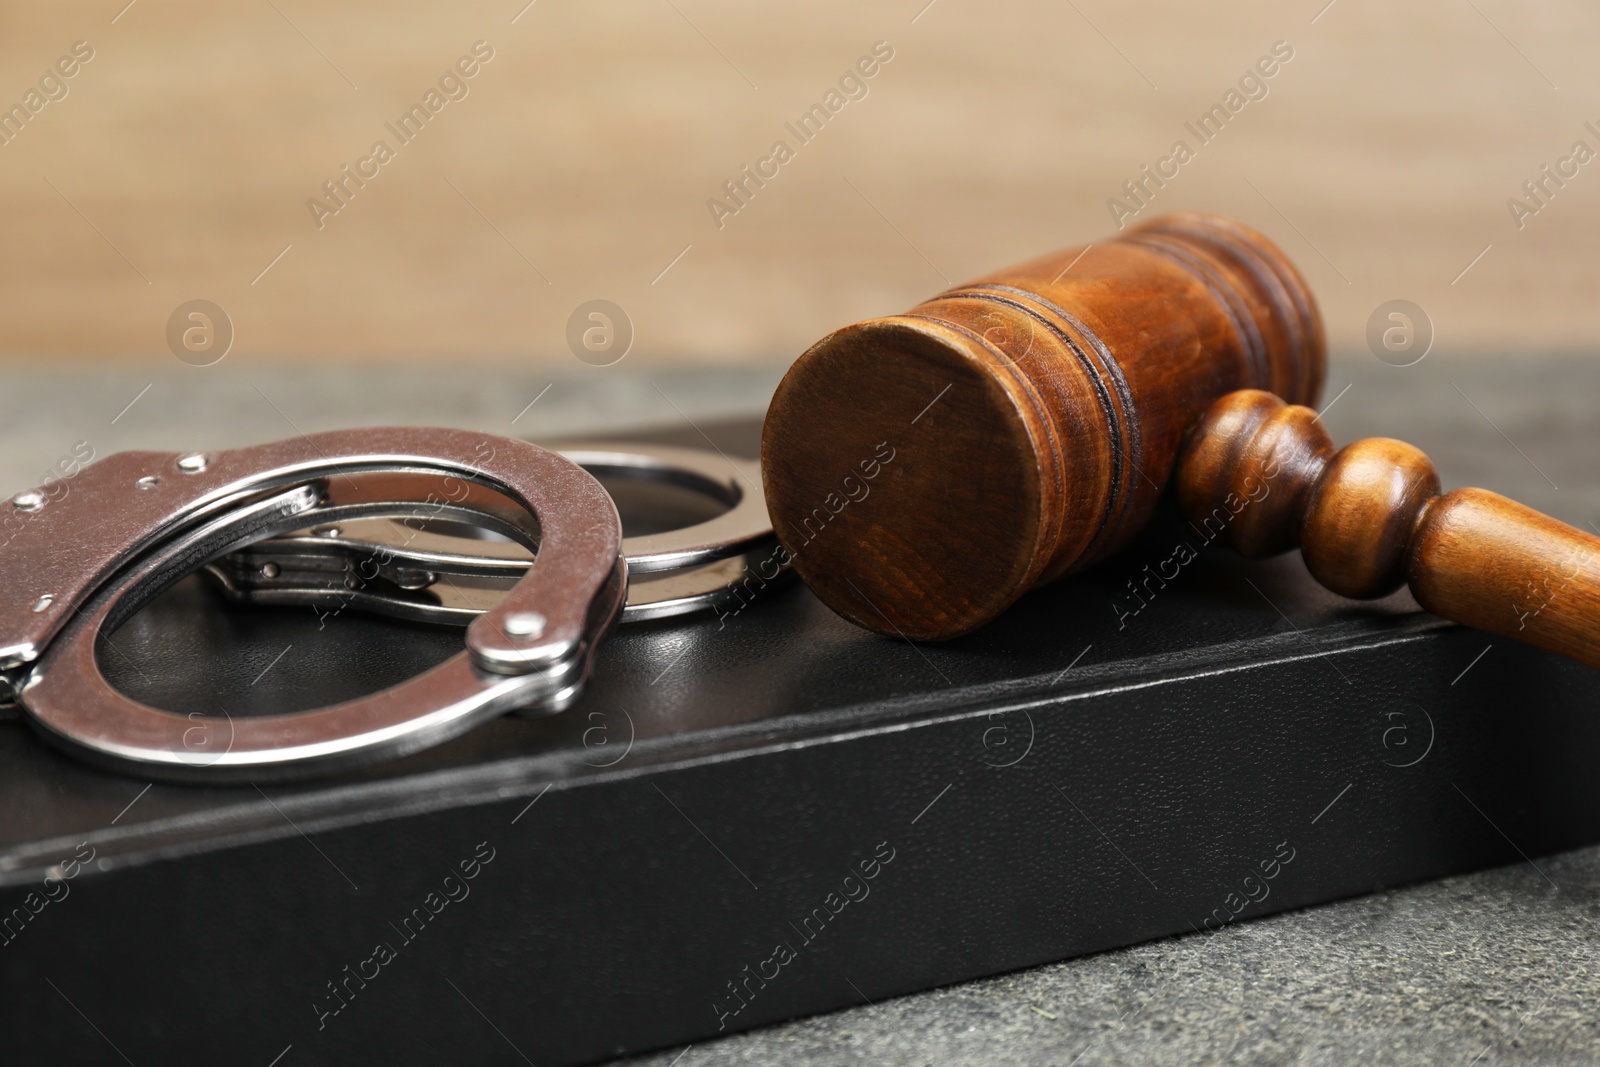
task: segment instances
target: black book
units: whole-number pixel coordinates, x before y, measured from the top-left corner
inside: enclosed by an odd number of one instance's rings
[[[926,646],[868,634],[834,616],[797,583],[760,588],[716,615],[623,627],[607,643],[590,689],[573,709],[552,718],[505,717],[442,747],[373,769],[295,785],[182,788],[101,772],[53,751],[19,720],[0,729],[0,1023],[9,1062],[318,1063],[591,1062],[1172,934],[1213,931],[1235,921],[1600,841],[1600,789],[1585,751],[1600,749],[1600,673],[1456,627],[1420,612],[1406,594],[1357,606],[1316,587],[1296,555],[1247,564],[1167,514],[1132,548],[1091,572],[1030,595],[994,625],[959,641]],[[460,634],[347,613],[320,628],[312,610],[235,608],[192,578],[158,599],[120,630],[103,666],[119,688],[164,708],[245,715],[313,707],[401,680],[460,649]],[[754,425],[719,433],[724,448],[750,447]]]

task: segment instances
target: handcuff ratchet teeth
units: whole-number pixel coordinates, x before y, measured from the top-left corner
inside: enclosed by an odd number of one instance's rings
[[[620,614],[628,590],[620,519],[610,496],[594,477],[566,458],[526,442],[450,429],[389,428],[337,431],[211,454],[120,453],[84,468],[54,500],[41,493],[20,494],[10,506],[25,513],[0,556],[0,672],[18,702],[46,738],[94,762],[179,781],[257,780],[323,772],[410,753],[448,739],[513,708],[559,711],[575,699],[590,671],[595,647]],[[503,597],[469,623],[463,652],[405,683],[353,700],[301,713],[210,720],[204,731],[190,717],[147,706],[111,688],[98,667],[97,654],[110,632],[158,592],[228,551],[305,526],[309,515],[352,519],[392,512],[399,500],[415,499],[413,514],[444,513],[470,498],[538,559]]]

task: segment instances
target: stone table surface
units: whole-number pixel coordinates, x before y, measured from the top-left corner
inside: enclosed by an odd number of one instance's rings
[[[1219,934],[1182,936],[913,995],[625,1061],[634,1067],[786,1067],[803,1064],[1321,1064],[1360,1063],[1559,1064],[1600,1060],[1600,849],[1592,848],[1231,926]],[[130,448],[192,449],[233,445],[341,426],[427,422],[539,437],[708,420],[761,410],[778,377],[770,367],[645,375],[614,371],[561,378],[505,370],[212,368],[204,377],[187,367],[11,372],[0,406],[0,490],[26,488],[80,440],[102,455]],[[1325,420],[1339,443],[1364,435],[1394,434],[1430,451],[1448,488],[1478,483],[1589,529],[1600,515],[1600,479],[1590,459],[1600,444],[1600,363],[1576,357],[1465,359],[1438,354],[1411,368],[1388,367],[1363,354],[1336,359],[1330,372]]]

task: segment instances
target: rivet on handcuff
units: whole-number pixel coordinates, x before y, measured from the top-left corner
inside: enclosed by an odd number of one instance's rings
[[[647,619],[705,609],[742,576],[748,561],[774,545],[755,465],[688,450],[617,444],[556,453],[522,441],[447,429],[371,429],[317,434],[244,449],[203,454],[120,453],[84,469],[59,501],[23,492],[8,505],[29,513],[0,558],[0,678],[45,738],[94,763],[176,781],[261,780],[326,772],[403,755],[442,742],[508,710],[554,714],[574,702],[589,676],[597,645],[618,619]],[[256,603],[332,605],[466,627],[464,652],[406,682],[344,703],[292,714],[211,719],[204,746],[195,746],[196,718],[144,705],[110,687],[96,656],[106,637],[154,596],[201,567],[233,599]],[[693,527],[624,541],[616,505],[590,472],[673,483],[717,499],[731,510]],[[505,539],[473,540],[438,532],[464,525]],[[647,576],[629,588],[629,573]]]

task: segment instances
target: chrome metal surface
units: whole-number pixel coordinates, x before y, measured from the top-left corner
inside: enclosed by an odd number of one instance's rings
[[[0,643],[21,703],[46,736],[92,760],[178,780],[279,777],[343,767],[417,751],[515,707],[557,711],[573,700],[586,679],[596,644],[617,618],[627,593],[620,520],[604,487],[571,461],[525,442],[441,429],[378,429],[321,434],[193,459],[196,454],[123,453],[78,473],[71,493],[15,530],[0,563]],[[467,628],[466,651],[418,677],[375,694],[315,711],[239,719],[179,715],[148,707],[110,688],[95,658],[104,637],[153,595],[223,552],[305,525],[309,514],[355,519],[377,507],[390,512],[424,493],[412,514],[446,514],[475,493],[487,502],[471,511],[538,553],[538,562]]]
[[[439,535],[426,551],[412,552],[406,538],[419,532],[395,520],[368,519],[346,522],[340,530],[350,541],[295,535],[267,540],[235,551],[205,567],[206,574],[231,600],[258,605],[307,606],[331,612],[351,608],[416,622],[465,626],[499,599],[511,582],[531,564],[530,554],[511,543],[480,541]],[[746,579],[763,585],[789,576],[788,560],[775,538],[756,543],[747,553],[691,567],[629,579],[626,605],[619,621],[626,624],[714,610],[734,601]],[[414,566],[384,567],[375,581],[350,581],[350,561],[385,553]],[[496,552],[493,557],[435,551],[448,541]],[[407,585],[410,576],[427,580]]]
[[[421,524],[411,509],[373,510],[358,518],[322,510],[308,516],[305,529],[242,549],[208,567],[207,572],[232,599],[258,604],[346,606],[415,621],[463,625],[498,601],[508,583],[526,572],[535,555],[528,547],[510,540],[490,540],[444,532],[441,525],[483,526],[498,534],[507,532],[488,495],[475,494],[457,507],[426,517],[446,521]],[[777,546],[765,508],[758,465],[706,451],[655,445],[608,443],[561,450],[563,455],[596,474],[679,485],[728,505],[731,510],[695,525],[622,541],[631,577],[623,622],[641,621],[715,609],[757,566],[773,571],[761,580],[771,581],[787,568],[769,563]],[[374,573],[351,574],[354,560],[382,559]]]
[[[773,535],[763,493],[759,463],[749,460],[727,457],[714,451],[637,443],[596,443],[560,449],[561,454],[597,476],[610,475],[676,485],[704,494],[730,506],[728,511],[700,523],[651,535],[626,538],[622,545],[631,576],[676,569],[744,553],[757,542]]]
[[[265,490],[329,476],[331,492],[361,472],[433,476],[440,491],[427,502],[454,503],[471,497],[473,486],[501,499],[497,511],[558,565],[534,569],[506,598],[469,627],[466,643],[479,667],[514,674],[563,657],[584,637],[587,613],[571,608],[555,616],[539,640],[519,640],[503,632],[504,615],[544,604],[586,604],[594,574],[607,572],[620,549],[619,521],[609,496],[593,477],[560,456],[525,442],[448,429],[379,428],[308,435],[250,448],[216,453],[204,471],[163,478],[178,471],[176,454],[123,452],[88,466],[75,476],[71,494],[27,517],[0,556],[0,669],[33,661],[79,605],[138,553]],[[30,607],[46,592],[54,597],[52,609],[35,614]],[[558,516],[562,519],[541,535],[538,516]]]

